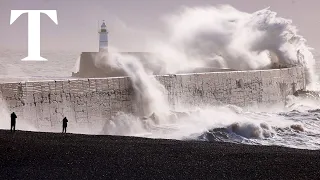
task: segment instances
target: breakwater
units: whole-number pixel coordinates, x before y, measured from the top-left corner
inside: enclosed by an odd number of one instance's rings
[[[18,117],[29,123],[34,125],[38,130],[49,130],[56,131],[61,130],[61,122],[64,116],[68,117],[69,121],[69,127],[73,127],[79,129],[83,128],[91,132],[94,130],[99,131],[106,121],[114,116],[119,112],[140,114],[140,108],[136,101],[135,93],[131,85],[130,77],[108,77],[110,78],[75,79],[39,81],[4,83],[0,85],[1,93],[3,99],[6,103],[9,111],[15,111]],[[156,76],[157,80],[167,88],[167,97],[170,105],[174,107],[177,105],[186,105],[199,106],[208,104],[212,105],[217,104],[232,104],[240,106],[249,106],[255,104],[272,104],[281,102],[285,104],[285,98],[298,90],[304,90],[306,86],[305,81],[305,73],[303,67],[294,67],[290,68],[266,70],[244,71],[216,72],[186,74],[166,75]]]

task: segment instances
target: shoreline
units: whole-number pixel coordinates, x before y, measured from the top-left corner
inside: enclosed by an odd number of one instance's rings
[[[268,146],[248,145],[218,142],[185,141],[131,137],[95,135],[70,134],[35,132],[17,131],[13,134],[5,130],[0,130],[0,179],[7,179],[262,179],[317,179],[320,175],[319,166],[320,150],[312,150],[294,149],[277,146]]]

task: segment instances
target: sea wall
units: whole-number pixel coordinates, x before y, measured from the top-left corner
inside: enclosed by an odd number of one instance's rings
[[[2,97],[5,101],[10,111],[15,111],[19,118],[33,125],[39,130],[50,131],[61,131],[61,120],[65,115],[69,120],[69,129],[75,128],[81,133],[80,129],[85,129],[89,132],[101,131],[107,120],[112,118],[119,111],[139,114],[139,105],[135,104],[135,97],[133,88],[131,86],[130,78],[126,77],[119,77],[115,78],[77,79],[53,81],[26,82],[6,83],[0,85]],[[157,76],[157,79],[165,86],[168,91],[167,96],[171,106],[175,106],[179,104],[190,105],[221,104],[232,104],[240,106],[249,106],[253,104],[271,104],[280,102],[284,103],[287,95],[293,94],[296,90],[305,89],[305,74],[302,67],[294,67],[292,68],[257,71],[239,71],[184,74]]]

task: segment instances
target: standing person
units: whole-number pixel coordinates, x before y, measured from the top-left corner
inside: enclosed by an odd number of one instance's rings
[[[63,122],[63,128],[62,133],[66,133],[66,130],[68,121],[66,117],[64,117]]]
[[[17,117],[14,111],[11,115],[11,126],[10,130],[11,132],[15,132],[16,120]]]

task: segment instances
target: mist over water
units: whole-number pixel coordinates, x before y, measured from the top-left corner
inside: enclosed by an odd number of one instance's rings
[[[7,115],[10,114],[7,108],[7,105],[5,101],[3,100],[1,92],[0,94],[0,114],[2,115],[6,115],[8,116],[3,116],[1,121],[0,122],[0,128],[10,128],[10,117]]]
[[[291,97],[286,107],[275,105],[264,109],[255,107],[242,108],[232,105],[216,106],[210,105],[198,107],[181,104],[172,107],[168,104],[166,96],[166,88],[151,75],[158,74],[168,74],[208,67],[221,68],[228,68],[238,70],[269,69],[274,67],[283,66],[304,65],[307,76],[307,80],[309,90],[315,90],[318,79],[314,72],[315,60],[304,38],[297,34],[297,29],[290,20],[278,17],[276,13],[268,9],[264,9],[253,13],[242,12],[228,5],[214,7],[206,7],[184,8],[174,14],[167,15],[164,19],[166,30],[164,38],[149,37],[148,49],[156,53],[145,62],[137,57],[118,53],[116,49],[109,49],[110,52],[95,58],[98,64],[122,71],[130,77],[136,96],[135,102],[140,110],[137,114],[127,114],[119,112],[117,116],[110,120],[106,120],[104,127],[99,134],[104,134],[187,140],[216,141],[222,141],[238,143],[287,146],[297,148],[319,149],[320,145],[319,137],[320,115],[320,108],[317,100],[309,100]],[[0,128],[9,128],[9,115],[8,120],[0,121]],[[19,127],[25,130],[34,130],[33,125],[26,124]],[[0,113],[8,114],[5,104],[1,102]],[[76,129],[69,129],[68,132],[80,132]],[[95,135],[97,132],[87,132]]]

